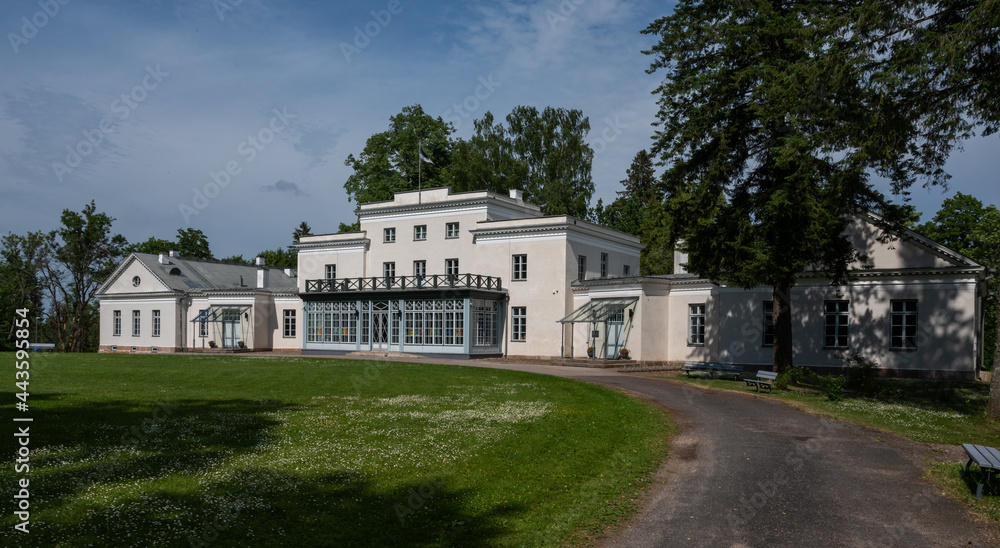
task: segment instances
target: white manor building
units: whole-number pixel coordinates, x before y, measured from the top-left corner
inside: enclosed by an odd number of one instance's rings
[[[685,273],[683,255],[676,254],[674,275],[638,276],[641,244],[636,237],[567,216],[543,216],[538,206],[524,202],[517,190],[506,196],[483,191],[454,194],[443,188],[395,194],[393,200],[359,206],[360,232],[302,237],[297,245],[298,270],[187,259],[172,254],[131,254],[100,289],[101,352],[165,352],[202,351],[211,347],[310,354],[379,351],[460,357],[512,356],[554,358],[616,358],[626,346],[631,360],[651,362],[711,362],[770,368],[772,351],[770,287],[747,291]],[[910,231],[893,244],[880,244],[871,222],[861,217],[848,230],[872,259],[875,268],[856,271],[852,283],[836,287],[818,274],[804,273],[792,293],[796,365],[840,368],[844,352],[858,352],[900,375],[972,378],[982,363],[984,266]]]

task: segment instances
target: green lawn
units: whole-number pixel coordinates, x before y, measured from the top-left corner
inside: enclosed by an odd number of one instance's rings
[[[240,356],[32,355],[29,413],[16,412],[11,388],[3,394],[4,414],[31,417],[30,535],[14,532],[14,515],[4,512],[0,544],[27,546],[202,546],[355,546],[530,546],[580,543],[627,518],[636,510],[634,500],[666,453],[668,440],[677,432],[663,411],[609,389],[554,377],[467,367],[321,359]],[[22,477],[9,462],[0,469],[0,481],[11,487]],[[15,453],[10,433],[3,437],[6,455]]]

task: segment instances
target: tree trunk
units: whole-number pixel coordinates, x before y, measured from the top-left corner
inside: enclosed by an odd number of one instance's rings
[[[1000,343],[1000,307],[998,307],[997,337],[995,341],[993,367],[991,374],[991,384],[988,404],[987,407],[987,416],[992,419],[1000,421],[1000,373]]]
[[[785,372],[793,366],[792,326],[790,294],[791,281],[784,280],[778,282],[773,289],[773,323],[774,331],[773,362],[774,370],[780,373]]]

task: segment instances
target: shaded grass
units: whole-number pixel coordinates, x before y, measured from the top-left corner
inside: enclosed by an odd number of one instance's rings
[[[452,366],[319,359],[228,356],[32,355],[30,408],[31,426],[31,534],[15,536],[13,515],[4,514],[0,543],[21,545],[274,546],[330,545],[503,546],[576,544],[629,517],[637,509],[634,500],[666,453],[668,439],[676,432],[663,411],[610,389],[564,379],[516,372]],[[0,470],[0,480],[9,486],[22,476],[7,465]],[[15,414],[13,394],[3,394],[5,414]],[[11,436],[3,437],[6,454],[12,454]]]

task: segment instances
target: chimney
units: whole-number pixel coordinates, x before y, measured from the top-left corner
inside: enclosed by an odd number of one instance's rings
[[[174,257],[178,257],[178,252],[174,250],[170,250],[169,253],[169,257],[174,258]]]
[[[163,265],[167,265],[170,264],[167,253],[159,253],[159,255],[158,262]]]
[[[257,289],[264,289],[268,286],[269,280],[269,270],[261,264],[257,270]]]
[[[265,264],[264,258],[258,255],[255,259],[255,265],[258,266],[264,266]]]
[[[509,194],[511,198],[519,201],[523,201],[523,190],[517,189],[510,189]]]
[[[293,268],[286,268],[285,267],[284,272],[289,278],[296,278],[297,276],[297,270]]]

